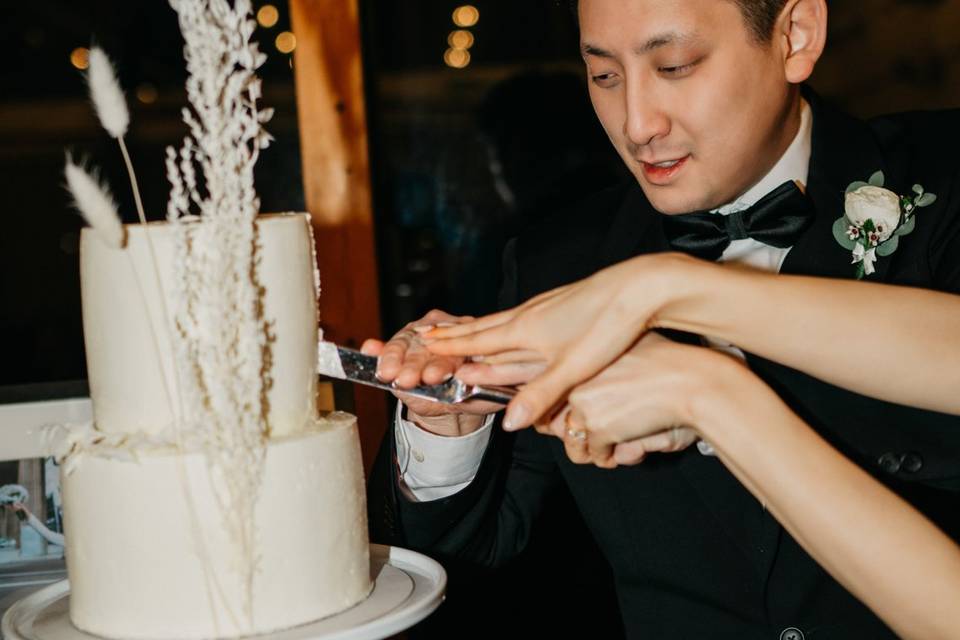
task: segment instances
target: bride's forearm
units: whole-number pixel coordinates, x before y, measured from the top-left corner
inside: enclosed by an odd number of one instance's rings
[[[665,301],[651,322],[653,326],[683,330],[721,338],[739,347],[853,391],[894,402],[951,413],[960,413],[960,365],[960,296],[919,289],[846,280],[777,275],[671,256],[657,264],[656,288]]]
[[[909,638],[945,638],[954,636],[960,620],[955,604],[960,598],[960,549],[922,515],[832,448],[787,408],[773,392],[742,367],[724,376],[721,392],[705,394],[694,410],[698,429],[713,446],[724,463],[825,569],[904,637]]]

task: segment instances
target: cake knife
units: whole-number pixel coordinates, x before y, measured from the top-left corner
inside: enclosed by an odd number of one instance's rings
[[[318,358],[317,367],[320,374],[386,390],[399,392],[424,399],[449,404],[456,404],[470,400],[482,400],[504,405],[508,404],[518,390],[513,387],[469,385],[454,377],[438,385],[422,385],[409,389],[400,389],[393,384],[379,380],[376,375],[377,357],[363,354],[358,351],[340,346],[330,342],[322,341],[318,343]]]

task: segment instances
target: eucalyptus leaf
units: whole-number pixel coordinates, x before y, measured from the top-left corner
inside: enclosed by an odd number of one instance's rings
[[[877,255],[883,257],[891,255],[898,247],[899,243],[899,236],[895,235],[886,241],[880,244],[876,249]]]
[[[833,227],[833,234],[838,243],[845,249],[852,251],[856,245],[856,241],[851,239],[847,235],[847,230],[849,226],[849,223],[845,216],[835,220]]]
[[[925,193],[915,200],[915,205],[919,207],[925,207],[930,205],[934,203],[937,198],[935,194],[929,193]]]
[[[868,181],[870,185],[878,187],[884,187],[885,177],[883,171],[879,170],[871,175]]]
[[[847,188],[845,193],[849,193],[858,189],[865,186],[869,186],[867,182],[861,181],[855,181],[850,184]]]
[[[915,227],[916,221],[915,216],[911,216],[908,220],[898,227],[895,232],[895,236],[902,236],[907,235],[913,231]]]
[[[914,191],[917,195],[921,195],[925,192],[922,186],[918,184],[914,184],[912,187],[913,193]]]

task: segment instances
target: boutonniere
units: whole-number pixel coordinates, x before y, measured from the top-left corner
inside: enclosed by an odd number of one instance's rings
[[[875,272],[876,259],[890,255],[898,248],[900,238],[912,232],[915,226],[915,214],[918,208],[932,205],[936,199],[936,194],[926,192],[920,184],[913,185],[911,196],[901,196],[883,187],[885,178],[882,171],[876,171],[867,182],[859,181],[852,182],[845,191],[845,214],[833,224],[833,234],[839,244],[852,252],[852,264],[856,265],[855,275],[858,280]]]

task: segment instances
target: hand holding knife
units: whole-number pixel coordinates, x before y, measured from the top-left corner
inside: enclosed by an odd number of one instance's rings
[[[516,387],[469,385],[454,377],[438,385],[422,385],[408,389],[400,388],[394,384],[381,381],[376,376],[377,358],[329,342],[321,341],[318,346],[318,373],[328,376],[374,387],[393,392],[399,392],[427,400],[448,404],[457,404],[470,400],[482,400],[504,405],[508,404],[517,392]]]

